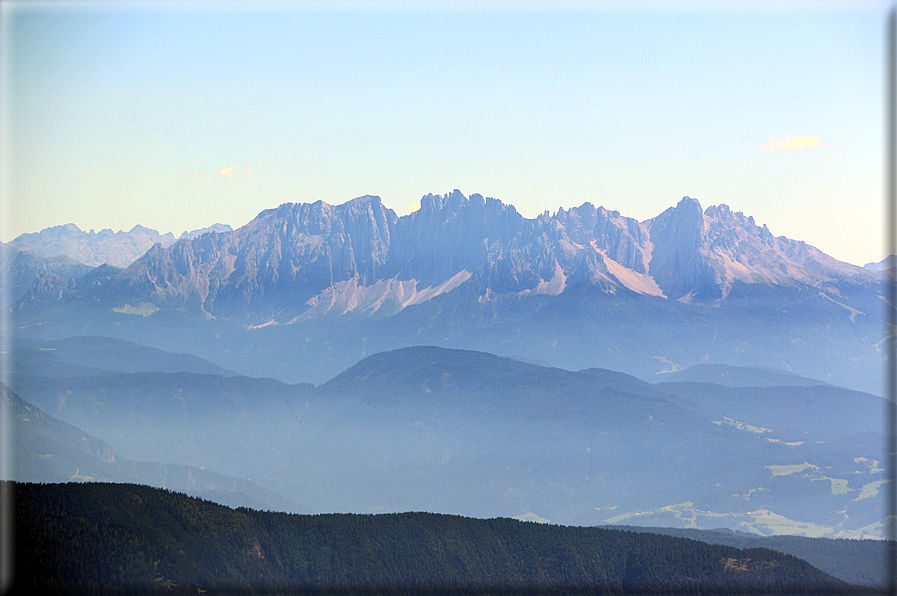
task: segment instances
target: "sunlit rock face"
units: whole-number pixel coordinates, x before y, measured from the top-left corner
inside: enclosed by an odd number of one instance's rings
[[[711,206],[702,212],[698,201],[685,196],[679,203],[648,222],[653,249],[650,261],[650,274],[668,297],[685,301],[705,301],[725,298],[735,281],[793,286],[800,284],[817,287],[829,282],[869,283],[873,277],[858,267],[838,261],[806,243],[772,235],[765,225],[760,226],[740,212],[732,212],[727,205]]]
[[[557,295],[588,287],[607,293],[635,293],[685,302],[710,303],[725,300],[735,283],[822,288],[840,284],[876,284],[876,272],[843,263],[802,242],[773,236],[767,228],[722,204],[703,209],[696,199],[686,197],[653,219],[642,222],[588,203],[528,220],[511,205],[475,193],[467,197],[457,190],[447,194],[423,196],[418,210],[401,218],[376,196],[363,196],[334,207],[321,201],[309,204],[286,204],[265,211],[236,231],[213,225],[206,233],[184,234],[176,243],[158,242],[123,271],[89,284],[60,280],[41,280],[31,301],[88,298],[117,308],[135,304],[200,313],[208,317],[236,319],[254,325],[292,322],[349,314],[388,316],[464,286],[484,300],[497,296]]]

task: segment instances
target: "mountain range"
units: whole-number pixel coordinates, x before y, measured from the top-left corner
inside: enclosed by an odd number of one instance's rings
[[[287,204],[263,212],[240,229],[182,237],[178,243],[160,237],[145,254],[98,287],[69,289],[67,296],[114,301],[123,297],[161,309],[183,308],[216,317],[235,318],[250,322],[283,324],[351,312],[391,314],[454,289],[464,283],[474,284],[479,294],[559,294],[576,288],[595,287],[608,294],[626,291],[684,301],[711,302],[726,299],[735,283],[807,287],[836,298],[836,286],[864,287],[876,283],[874,272],[837,261],[805,243],[773,236],[767,228],[723,205],[702,209],[697,200],[687,197],[655,218],[641,222],[590,204],[526,220],[512,206],[476,194],[466,197],[457,190],[445,196],[423,196],[419,210],[401,218],[374,196],[365,196],[334,207],[320,201],[313,204]],[[96,259],[79,259],[80,251],[63,251],[60,244],[44,243],[41,254],[56,251],[91,265]],[[22,235],[11,244],[21,249],[37,244]],[[136,227],[128,234],[149,238],[148,229]],[[53,227],[35,236],[51,236]]]
[[[264,211],[246,225],[230,231],[219,228],[169,244],[158,242],[124,269],[106,264],[82,272],[50,264],[15,268],[4,280],[13,280],[10,299],[20,336],[54,340],[74,335],[108,336],[200,356],[244,375],[273,377],[288,382],[322,383],[371,352],[424,344],[474,349],[572,369],[603,367],[645,378],[703,363],[780,369],[880,395],[884,348],[895,336],[884,324],[888,280],[886,267],[876,271],[841,262],[802,242],[774,235],[764,226],[724,205],[705,208],[688,196],[656,217],[642,222],[588,203],[528,220],[503,201],[455,192],[422,197],[419,210],[400,218],[376,196],[364,196],[334,207],[324,202],[284,205]]]
[[[581,525],[616,524],[704,529],[725,527],[754,533],[861,538],[884,537],[882,510],[891,477],[884,451],[882,369],[897,332],[886,323],[894,281],[888,261],[860,268],[837,260],[802,242],[774,235],[751,218],[722,204],[705,208],[689,196],[650,220],[638,221],[589,203],[529,219],[501,201],[457,192],[422,197],[419,209],[401,218],[373,195],[340,204],[283,204],[235,230],[219,226],[175,239],[138,226],[128,233],[86,233],[65,225],[0,245],[6,328],[4,408],[14,419],[16,480],[43,482],[98,480],[175,488],[225,503],[294,511],[371,513],[421,511]]]
[[[157,231],[137,224],[129,231],[114,232],[110,229],[103,229],[99,232],[92,231],[84,232],[73,223],[43,229],[39,232],[22,234],[9,243],[11,247],[37,256],[49,258],[64,255],[84,265],[92,267],[106,264],[118,267],[126,267],[157,243],[167,247],[179,239],[193,238],[209,231],[231,231],[231,227],[223,224],[217,224],[201,229],[183,232],[179,238],[175,238],[171,232],[161,234]]]

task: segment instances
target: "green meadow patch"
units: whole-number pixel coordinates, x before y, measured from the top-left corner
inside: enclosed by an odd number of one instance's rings
[[[754,521],[753,526],[763,534],[770,534],[777,535],[781,534],[796,535],[803,535],[809,537],[821,537],[832,533],[832,528],[823,526],[819,526],[811,523],[793,520],[768,510],[758,510],[750,514]]]
[[[780,465],[768,465],[766,466],[771,472],[773,476],[779,476],[788,475],[808,469],[819,470],[818,466],[805,462],[802,464]]]
[[[147,317],[159,310],[156,306],[150,303],[143,303],[135,307],[129,304],[118,307],[114,307],[113,311],[118,313],[132,315]]]
[[[867,484],[860,488],[860,493],[854,501],[859,501],[868,498],[872,498],[877,496],[881,486],[890,481],[887,479],[877,481]]]
[[[812,478],[811,481],[826,480],[831,481],[831,491],[833,495],[841,495],[846,494],[849,492],[853,492],[854,489],[848,487],[848,480],[844,479],[837,479],[828,477]]]

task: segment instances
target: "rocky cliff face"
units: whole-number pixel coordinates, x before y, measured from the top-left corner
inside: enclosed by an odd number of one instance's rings
[[[770,284],[794,286],[800,284],[819,287],[828,282],[845,281],[856,283],[870,282],[871,277],[861,268],[841,262],[802,242],[773,236],[766,226],[757,226],[753,218],[731,210],[725,205],[708,207],[703,213],[697,200],[685,197],[678,204],[647,223],[654,248],[650,264],[650,273],[668,297],[686,301],[705,301],[725,298],[735,282]]]
[[[649,267],[650,274],[667,297],[688,301],[695,299],[704,300],[713,300],[721,297],[719,280],[708,261],[707,237],[704,215],[697,200],[685,196],[676,206],[668,209],[649,222],[649,228],[653,249]]]
[[[125,271],[117,282],[117,293],[133,294],[136,301],[144,301],[168,308],[186,307],[197,309],[210,315],[233,316],[248,312],[258,316],[272,316],[276,313],[296,315],[310,298],[336,284],[357,278],[363,284],[374,283],[386,259],[391,231],[397,217],[375,197],[362,197],[335,207],[319,201],[313,204],[288,204],[260,213],[255,219],[236,231],[203,235],[178,241],[169,248],[157,244]]]
[[[26,251],[19,250],[5,243],[0,243],[0,280],[3,284],[3,290],[7,293],[6,298],[11,303],[15,303],[28,293],[35,282],[39,280],[52,279],[58,280],[57,285],[64,284],[64,280],[68,280],[83,275],[92,268],[75,261],[65,256],[60,256],[48,258],[38,256]]]
[[[516,212],[514,207],[475,193],[468,198],[456,190],[452,193],[441,196],[429,194],[422,198],[420,209],[398,221],[395,240],[390,256],[391,273],[402,278],[414,278],[426,284],[436,284],[462,271],[474,272],[481,269],[485,283],[507,288],[524,289],[527,275],[513,264],[521,260],[520,249],[532,240],[533,225]]]
[[[647,263],[650,259],[650,243],[647,231],[634,219],[621,216],[619,212],[606,210],[602,207],[596,208],[590,203],[586,203],[579,207],[568,210],[560,209],[554,217],[563,227],[564,232],[570,243],[578,247],[592,247],[626,268],[640,274],[647,273]]]
[[[240,229],[184,238],[169,246],[159,242],[121,273],[82,289],[80,294],[93,300],[152,304],[155,308],[195,310],[215,317],[236,318],[257,324],[288,322],[355,312],[387,315],[470,283],[481,296],[509,294],[558,294],[588,285],[609,293],[634,292],[688,302],[710,302],[725,299],[735,282],[817,286],[839,282],[874,283],[874,274],[831,258],[807,244],[775,236],[749,218],[722,205],[703,210],[697,200],[687,197],[652,220],[641,222],[590,204],[527,220],[510,205],[476,194],[466,197],[457,190],[448,194],[423,196],[419,210],[400,218],[375,196],[364,196],[334,207],[325,203],[287,204],[265,211]],[[53,285],[53,296],[64,297],[76,284]]]

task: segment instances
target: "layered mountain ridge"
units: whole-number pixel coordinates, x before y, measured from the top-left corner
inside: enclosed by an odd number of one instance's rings
[[[69,257],[64,255],[49,257],[40,257],[29,252],[20,250],[6,243],[0,243],[0,280],[2,280],[4,292],[8,292],[7,299],[13,301],[28,293],[38,279],[44,280],[49,279],[54,281],[55,286],[63,285],[62,281],[81,276],[90,271],[91,267],[77,262]]]
[[[582,526],[603,523],[737,529],[768,534],[786,531],[855,538],[881,537],[887,462],[881,463],[882,439],[878,417],[885,399],[793,375],[749,368],[715,367],[649,383],[621,372],[598,368],[573,371],[535,365],[478,351],[416,346],[369,355],[317,387],[215,373],[213,364],[124,342],[82,337],[59,341],[35,341],[15,350],[14,398],[24,400],[16,415],[15,466],[17,480],[60,481],[91,478],[121,481],[141,471],[115,462],[164,462],[172,480],[192,478],[223,482],[240,492],[248,488],[209,473],[247,479],[283,499],[317,512],[431,511],[481,517],[520,516]],[[156,466],[153,484],[172,487]]]
[[[127,267],[154,245],[170,246],[180,239],[193,238],[210,231],[230,231],[232,227],[218,223],[202,229],[183,232],[178,239],[170,232],[162,234],[156,230],[140,225],[135,225],[131,230],[114,232],[107,228],[96,232],[92,229],[88,232],[82,231],[77,225],[71,223],[43,229],[39,232],[22,234],[8,244],[19,250],[29,252],[37,256],[48,258],[64,255],[84,265],[94,267],[106,264],[121,268]]]
[[[712,303],[727,298],[734,283],[810,287],[825,292],[826,284],[871,285],[877,283],[876,273],[839,261],[802,242],[775,236],[764,226],[723,204],[702,209],[698,200],[686,197],[653,219],[640,222],[591,203],[528,220],[511,205],[475,193],[467,197],[457,190],[447,194],[423,196],[418,210],[400,217],[376,196],[365,195],[334,207],[326,203],[285,204],[264,211],[238,230],[211,231],[167,245],[160,241],[124,270],[110,274],[102,281],[83,285],[48,274],[39,280],[19,305],[19,309],[58,298],[98,300],[112,308],[184,309],[211,317],[240,320],[251,325],[278,324],[356,313],[389,315],[469,283],[483,301],[494,295],[560,294],[575,288],[591,287],[607,293],[631,292],[686,302]]]

